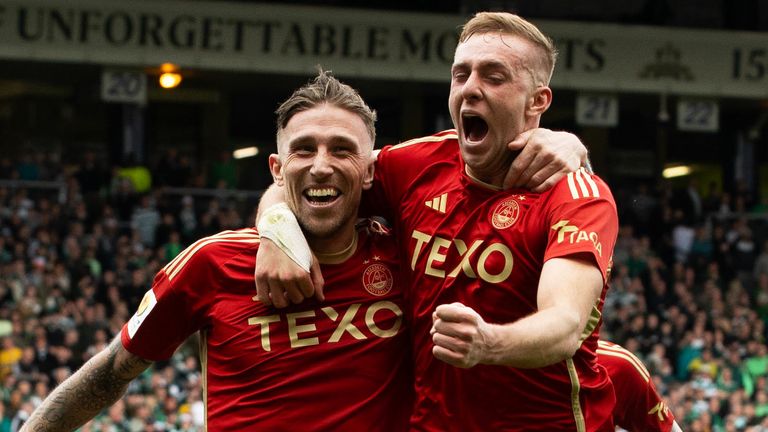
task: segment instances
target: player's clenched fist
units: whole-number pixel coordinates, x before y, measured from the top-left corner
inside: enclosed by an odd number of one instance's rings
[[[452,303],[438,306],[433,314],[433,325],[431,331],[434,344],[433,355],[437,358],[456,367],[469,368],[485,362],[494,344],[494,325],[486,323],[476,311],[460,303]]]
[[[313,296],[320,301],[324,300],[323,289],[324,282],[317,259],[313,259],[310,273],[308,273],[284,253],[272,241],[262,238],[257,254],[256,264],[254,273],[257,293],[256,299],[268,306],[271,305],[278,308],[288,307],[291,303],[297,304]]]

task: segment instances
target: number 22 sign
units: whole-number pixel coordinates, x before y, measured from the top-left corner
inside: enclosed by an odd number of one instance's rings
[[[677,128],[682,131],[709,132],[717,132],[719,128],[719,106],[716,101],[709,99],[679,99],[677,106]]]

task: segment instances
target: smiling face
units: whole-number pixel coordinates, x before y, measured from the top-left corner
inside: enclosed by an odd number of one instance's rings
[[[530,42],[518,36],[498,32],[474,34],[457,46],[451,73],[451,86],[449,100],[449,108],[454,125],[457,129],[462,155],[470,174],[478,180],[500,186],[514,156],[507,148],[507,144],[522,132],[537,127],[541,115],[549,106],[552,96],[550,88],[534,77],[539,75],[533,68],[531,59],[540,54],[539,50]]]
[[[294,114],[278,135],[278,155],[270,155],[270,169],[278,184],[284,186],[286,203],[296,215],[311,247],[317,253],[333,253],[343,249],[350,244],[354,236],[354,227],[362,190],[370,187],[373,178],[372,139],[361,117],[350,111],[325,103]]]

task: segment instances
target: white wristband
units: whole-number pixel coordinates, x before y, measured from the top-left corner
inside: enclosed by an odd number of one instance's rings
[[[302,231],[294,214],[285,203],[280,203],[272,206],[265,210],[257,225],[258,232],[262,238],[267,238],[271,240],[296,263],[309,273],[312,257],[312,253]]]

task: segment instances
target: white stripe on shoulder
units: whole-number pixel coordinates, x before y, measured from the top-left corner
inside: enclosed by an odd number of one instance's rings
[[[163,271],[167,272],[173,267],[182,259],[184,255],[188,254],[191,249],[196,245],[208,239],[225,235],[229,235],[230,231],[225,231],[213,235],[208,237],[205,237],[196,241],[191,245],[184,250],[172,260],[167,264],[163,267]]]
[[[590,196],[585,182],[583,178],[582,172],[580,170],[575,173],[575,178],[577,182],[582,195],[581,196],[586,198]]]
[[[590,187],[592,191],[592,196],[596,198],[600,197],[599,189],[598,189],[597,185],[591,175],[582,167],[580,170]]]
[[[596,198],[600,197],[599,189],[591,174],[587,173],[583,167],[578,170],[567,174],[567,181],[571,197],[575,200],[581,198],[589,198],[591,197]]]
[[[201,239],[197,241],[187,248],[170,262],[164,266],[163,270],[167,275],[174,270],[182,261],[186,261],[186,256],[193,252],[199,245],[212,239],[253,239],[258,240],[260,237],[256,231],[252,229],[243,229],[245,230],[232,231],[230,230],[221,232],[217,234]]]
[[[437,142],[442,141],[448,139],[456,139],[459,137],[455,131],[450,132],[452,133],[447,133],[444,135],[435,135],[413,139],[396,145],[393,145],[390,149],[390,151],[407,147],[417,144],[431,142]]]
[[[195,245],[190,251],[170,272],[166,272],[168,279],[171,280],[178,274],[192,257],[199,251],[206,246],[215,243],[237,243],[258,244],[261,239],[254,237],[249,238],[209,238],[208,240]]]
[[[577,190],[576,187],[574,179],[574,174],[575,173],[571,172],[567,174],[567,180],[569,188],[571,195],[574,200],[579,198],[579,195]]]

